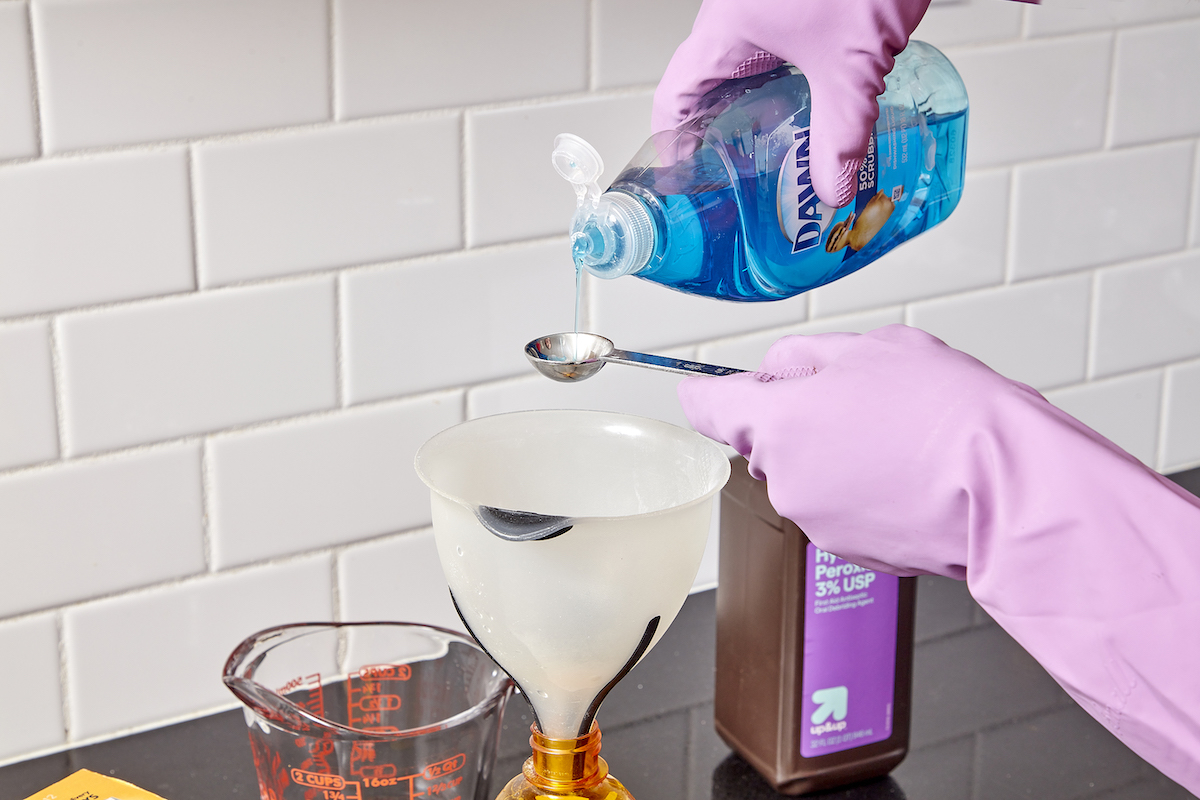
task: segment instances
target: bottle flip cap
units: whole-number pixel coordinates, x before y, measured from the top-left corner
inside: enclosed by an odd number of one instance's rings
[[[558,174],[571,183],[577,196],[577,204],[581,206],[586,202],[594,207],[601,193],[597,182],[604,169],[603,162],[598,152],[587,142],[577,135],[564,133],[556,136],[552,158],[552,163]]]

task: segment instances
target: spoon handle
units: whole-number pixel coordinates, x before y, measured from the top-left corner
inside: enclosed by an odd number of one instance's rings
[[[745,372],[746,370],[714,365],[659,355],[655,355],[617,349],[613,349],[611,353],[601,356],[602,361],[624,363],[672,373],[690,375],[700,374],[714,376],[723,376]]]

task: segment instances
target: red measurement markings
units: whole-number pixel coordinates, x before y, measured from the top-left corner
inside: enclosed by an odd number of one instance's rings
[[[411,667],[407,664],[394,665],[382,664],[380,665],[366,665],[360,668],[359,677],[367,681],[390,680],[408,680],[411,676]]]
[[[436,763],[430,765],[426,767],[423,773],[423,777],[429,780],[435,780],[460,769],[465,766],[466,760],[465,754],[460,754]]]

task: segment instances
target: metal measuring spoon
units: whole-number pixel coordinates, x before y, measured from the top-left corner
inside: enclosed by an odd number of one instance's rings
[[[663,356],[647,354],[617,349],[612,341],[596,334],[567,332],[549,335],[531,341],[524,348],[525,355],[539,372],[553,380],[571,382],[586,379],[601,369],[606,362],[626,364],[678,374],[722,376],[746,372],[744,370]]]

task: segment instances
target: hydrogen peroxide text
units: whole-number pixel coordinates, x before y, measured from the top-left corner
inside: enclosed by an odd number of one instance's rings
[[[859,173],[855,199],[839,210],[822,203],[813,192],[809,167],[810,105],[807,79],[790,65],[750,78],[727,81],[704,98],[700,110],[678,131],[655,134],[596,204],[581,204],[571,228],[575,263],[604,279],[630,274],[685,292],[738,301],[765,301],[789,297],[846,276],[942,221],[952,212],[961,196],[966,153],[967,95],[958,74],[941,53],[925,43],[911,42],[887,78],[887,91],[879,97],[880,115]]]

